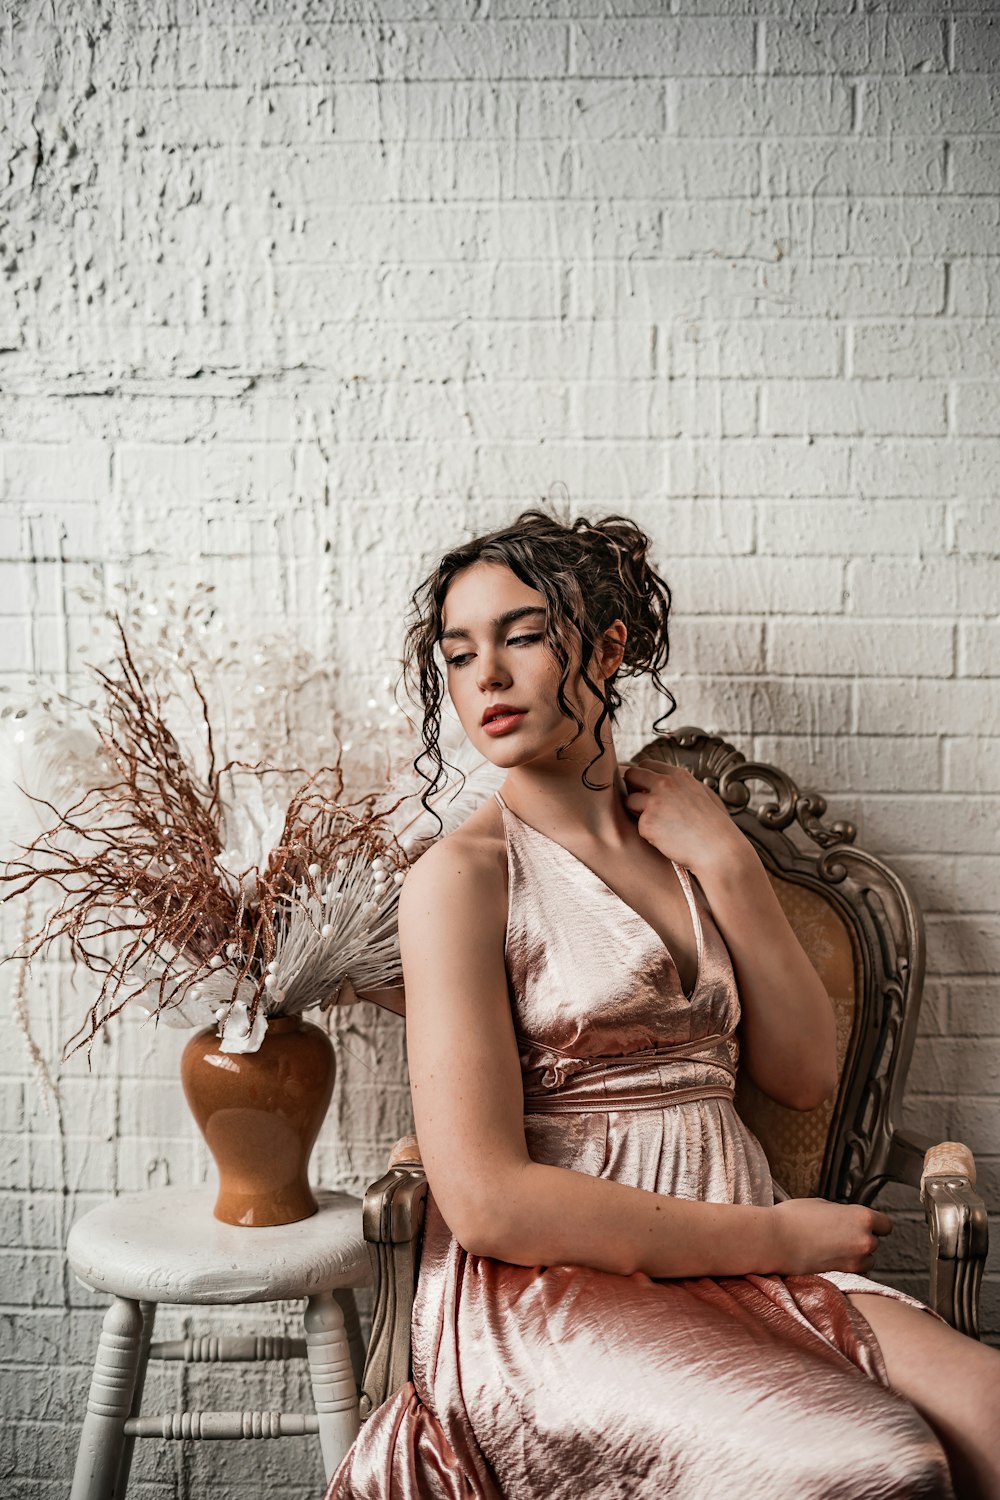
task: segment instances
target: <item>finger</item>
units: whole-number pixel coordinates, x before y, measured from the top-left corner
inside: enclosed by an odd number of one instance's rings
[[[667,774],[672,770],[678,769],[677,767],[660,760],[654,760],[648,757],[634,763],[635,767],[646,769],[656,774]]]
[[[640,767],[629,765],[624,768],[623,775],[630,782],[635,782],[636,784],[650,787],[656,783],[654,773]]]
[[[879,1236],[884,1236],[890,1234],[893,1229],[893,1222],[889,1216],[879,1211],[872,1210],[871,1232]]]

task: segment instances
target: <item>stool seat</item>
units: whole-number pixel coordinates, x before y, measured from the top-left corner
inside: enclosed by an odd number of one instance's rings
[[[338,1288],[370,1285],[371,1268],[362,1230],[361,1200],[343,1192],[317,1191],[319,1211],[309,1219],[282,1226],[251,1228],[222,1223],[213,1217],[214,1189],[161,1188],[124,1195],[103,1203],[73,1224],[67,1243],[67,1255],[74,1274],[88,1287],[116,1296],[145,1302],[213,1305],[301,1298]]]

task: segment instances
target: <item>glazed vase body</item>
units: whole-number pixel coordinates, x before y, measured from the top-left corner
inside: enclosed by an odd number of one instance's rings
[[[330,1037],[321,1028],[297,1017],[272,1017],[259,1050],[251,1053],[221,1053],[215,1028],[209,1027],[193,1036],[182,1053],[181,1072],[185,1095],[218,1168],[220,1184],[213,1215],[224,1222],[253,1227],[280,1225],[307,1218],[318,1210],[307,1176],[309,1158],[333,1094],[336,1060]]]

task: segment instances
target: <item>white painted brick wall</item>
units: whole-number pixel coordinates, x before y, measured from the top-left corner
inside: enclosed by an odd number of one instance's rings
[[[621,508],[648,526],[676,594],[675,723],[699,722],[788,767],[912,878],[928,918],[929,980],[906,1106],[912,1125],[970,1141],[989,1203],[1000,1206],[1000,1022],[997,1018],[1000,756],[998,581],[1000,446],[1000,18],[995,0],[619,0],[614,20],[600,0],[383,0],[367,20],[336,0],[149,0],[121,6],[28,0],[0,24],[6,171],[0,190],[0,672],[7,685],[70,666],[90,624],[74,592],[96,563],[109,586],[129,569],[152,590],[210,580],[235,628],[263,628],[287,617],[309,643],[345,662],[345,696],[361,700],[398,658],[405,598],[443,545],[551,494],[590,514]],[[101,1304],[67,1277],[61,1250],[71,1220],[110,1191],[204,1178],[210,1170],[176,1083],[183,1034],[120,1024],[95,1051],[93,1075],[78,1055],[62,1067],[59,1117],[44,1114],[20,1043],[10,1042],[0,1065],[1,1472],[5,1497],[45,1500],[66,1494]],[[336,1097],[315,1163],[321,1180],[362,1191],[409,1120],[401,1022],[379,1013],[344,1017]],[[133,1493],[143,1500],[252,1493],[315,1498],[322,1485],[315,1443],[139,1447]],[[301,1374],[166,1371],[150,1376],[149,1407],[303,1402]],[[32,1024],[50,1060],[78,1022],[85,992],[54,962],[31,977]],[[923,1293],[923,1229],[902,1198],[884,1274]],[[983,1287],[986,1330],[1000,1339],[1000,1249]],[[623,724],[621,748],[635,749],[654,711],[641,692]],[[268,1327],[290,1328],[294,1308],[267,1309]],[[167,1327],[218,1325],[177,1314]]]

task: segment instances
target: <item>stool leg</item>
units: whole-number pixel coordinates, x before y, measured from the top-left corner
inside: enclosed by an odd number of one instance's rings
[[[142,1301],[140,1305],[143,1323],[133,1396],[129,1416],[140,1417],[143,1391],[156,1312],[156,1303]],[[135,1437],[127,1435],[123,1445],[114,1500],[124,1500],[127,1490]]]
[[[360,1321],[353,1289],[349,1287],[335,1289],[334,1296],[344,1315],[346,1333],[357,1386],[360,1395],[365,1357],[365,1349],[361,1336]]]
[[[304,1319],[307,1354],[326,1477],[330,1478],[358,1434],[360,1423],[358,1397],[343,1312],[332,1292],[326,1291],[308,1298]]]
[[[124,1423],[130,1413],[141,1349],[143,1319],[139,1302],[117,1297],[105,1315],[98,1347],[69,1500],[121,1500],[116,1491],[125,1440]]]

